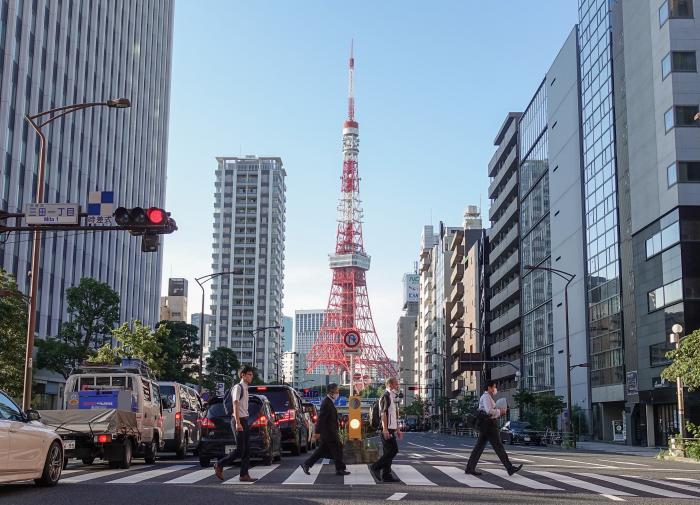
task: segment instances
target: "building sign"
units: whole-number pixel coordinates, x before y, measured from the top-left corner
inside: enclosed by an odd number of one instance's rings
[[[636,370],[632,371],[626,373],[626,395],[629,396],[635,395],[639,393],[638,386],[638,374]]]
[[[24,212],[26,221],[28,225],[79,225],[79,220],[80,212],[78,204],[61,203],[31,203],[24,206]]]
[[[94,191],[89,193],[86,224],[89,226],[111,226],[115,223],[113,221],[114,203],[114,191]]]
[[[403,301],[404,305],[411,302],[419,302],[420,284],[420,276],[417,274],[405,274],[403,282],[404,282],[404,288]]]
[[[187,297],[187,290],[188,286],[187,284],[187,280],[183,278],[169,278],[168,292],[168,296],[182,296]]]
[[[625,428],[623,420],[612,420],[613,430],[613,441],[618,442],[622,442],[626,441],[626,437]]]

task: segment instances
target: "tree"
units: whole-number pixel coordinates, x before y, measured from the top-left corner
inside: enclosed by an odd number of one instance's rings
[[[691,334],[682,339],[678,349],[670,350],[665,356],[673,362],[661,372],[661,378],[674,383],[679,376],[685,386],[691,391],[700,389],[700,330],[696,330]]]
[[[550,394],[541,394],[536,396],[536,403],[542,426],[556,430],[556,426],[558,417],[566,405],[561,397]]]
[[[181,383],[194,382],[199,370],[198,360],[200,351],[199,338],[199,331],[197,327],[180,321],[161,321],[158,326],[163,326],[169,331],[160,333],[158,342],[163,360],[162,380],[176,381]]]
[[[18,400],[23,396],[23,381],[26,343],[27,309],[25,302],[21,296],[0,296],[0,383],[10,396]],[[4,271],[0,269],[0,289],[17,294],[18,289],[14,279]]]
[[[112,330],[119,320],[119,295],[106,284],[89,278],[82,278],[78,286],[66,290],[67,311],[69,320],[61,326],[58,337],[35,341],[38,348],[37,367],[55,371],[67,378],[71,371],[76,368],[92,354],[94,349],[111,341]]]
[[[411,404],[406,406],[403,410],[405,415],[413,415],[418,416],[421,423],[423,420],[426,408],[426,402],[420,396],[416,396]]]
[[[156,377],[162,376],[164,361],[158,342],[165,338],[164,334],[169,331],[166,326],[161,324],[154,331],[148,326],[144,325],[136,319],[132,324],[126,323],[113,330],[112,334],[116,339],[117,345],[113,347],[106,345],[102,346],[89,360],[91,363],[104,364],[118,363],[122,358],[139,359],[145,363]]]
[[[203,384],[206,389],[213,390],[216,382],[224,382],[227,388],[231,387],[235,379],[237,382],[237,372],[240,367],[240,363],[237,356],[230,348],[220,347],[210,352],[206,360],[205,369],[206,373],[203,379]]]

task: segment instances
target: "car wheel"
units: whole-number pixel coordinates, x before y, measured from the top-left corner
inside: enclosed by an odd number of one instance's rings
[[[124,469],[129,469],[131,465],[132,459],[132,446],[131,442],[128,438],[124,440],[124,444],[122,452],[122,459],[119,463],[119,468]]]
[[[211,459],[209,458],[201,457],[201,455],[199,459],[200,465],[201,467],[206,468],[210,467],[211,465]]]
[[[147,464],[154,464],[156,463],[158,447],[158,438],[154,436],[154,439],[146,446],[144,459]]]
[[[41,477],[35,480],[36,484],[43,487],[48,487],[55,486],[59,481],[63,467],[63,451],[60,442],[54,441],[49,448]]]
[[[84,465],[91,465],[94,463],[95,457],[85,457],[81,460]]]

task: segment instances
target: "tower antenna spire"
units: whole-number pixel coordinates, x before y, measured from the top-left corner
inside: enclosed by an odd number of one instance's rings
[[[354,39],[351,39],[351,48],[349,62],[349,75],[348,98],[348,121],[354,121],[354,92],[353,88],[354,66]]]

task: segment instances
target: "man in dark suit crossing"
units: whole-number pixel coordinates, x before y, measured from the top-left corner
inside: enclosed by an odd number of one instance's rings
[[[300,465],[305,474],[310,475],[310,468],[320,459],[325,456],[329,456],[333,459],[336,470],[336,474],[342,476],[351,474],[346,470],[346,466],[343,460],[343,450],[339,435],[339,430],[338,415],[335,406],[335,402],[339,395],[338,384],[332,383],[328,385],[328,393],[321,404],[320,411],[316,425],[316,434],[320,435],[320,444],[305,462]]]

